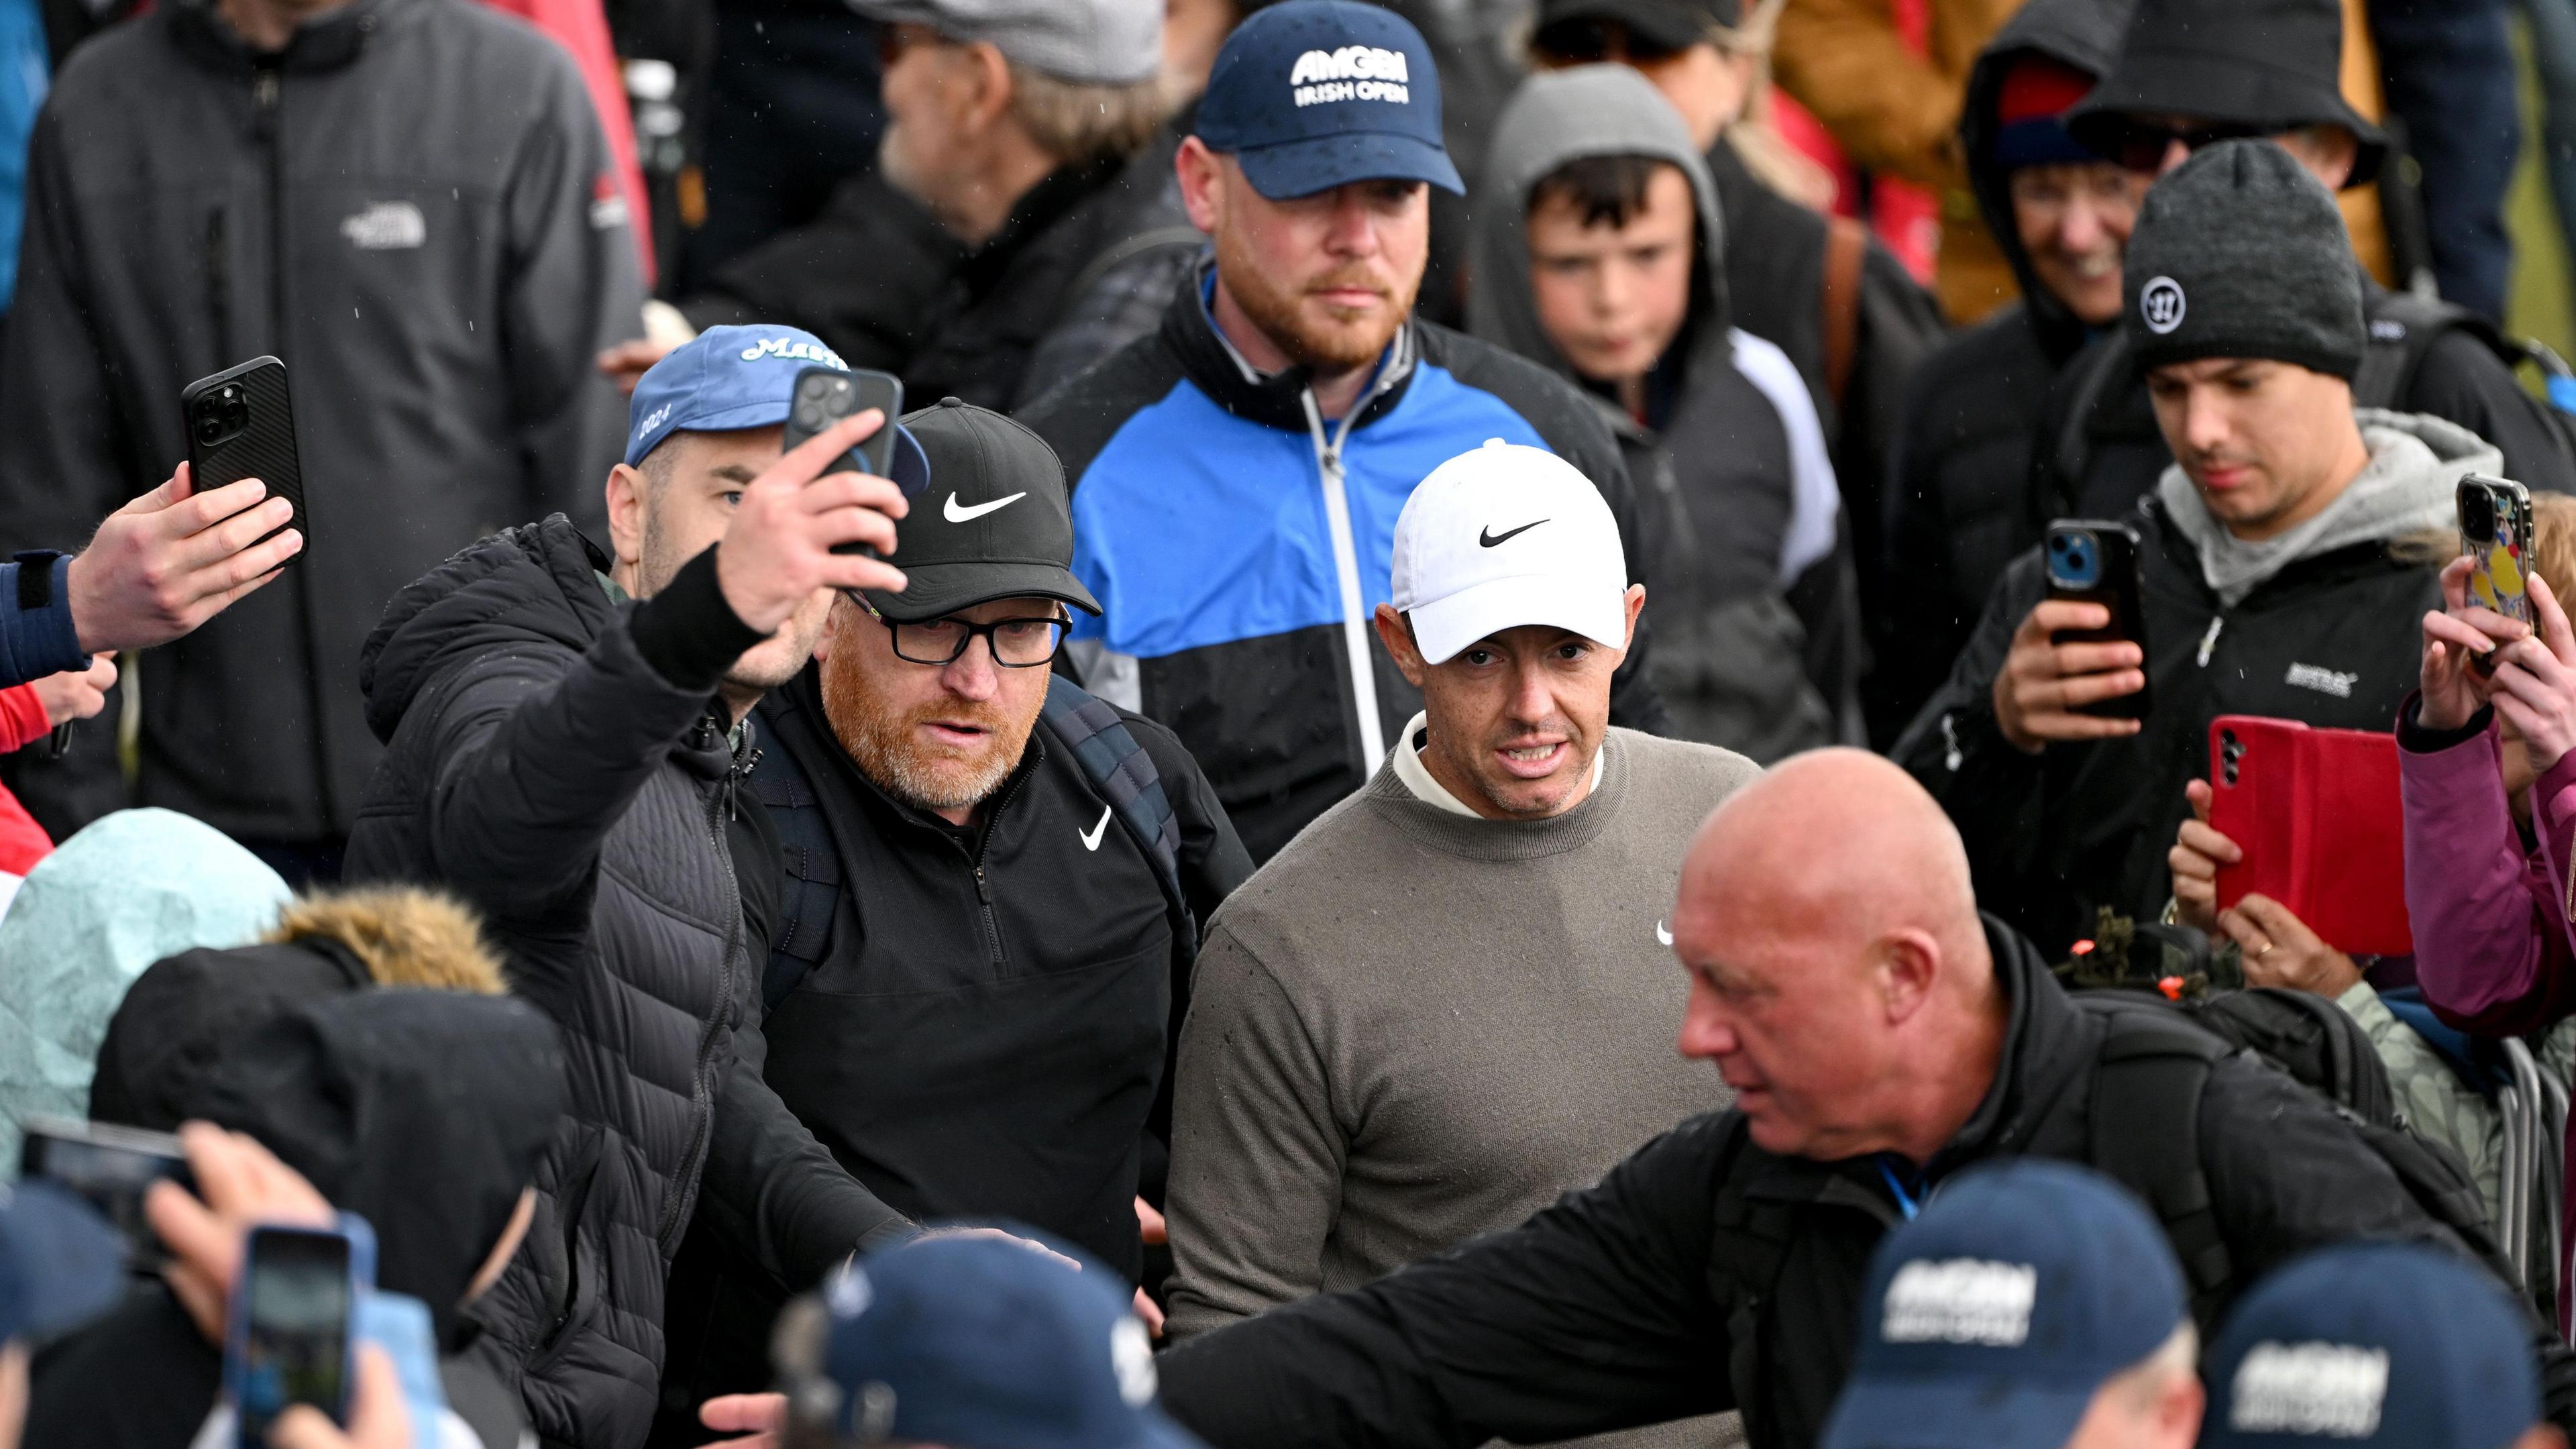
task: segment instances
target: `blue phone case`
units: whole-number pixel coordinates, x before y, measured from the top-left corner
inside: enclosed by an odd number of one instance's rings
[[[359,1308],[374,1281],[376,1245],[370,1224],[354,1214],[340,1213],[333,1228],[262,1226],[251,1229],[228,1306],[224,1366],[224,1392],[234,1407],[237,1441],[242,1449],[265,1449],[266,1426],[275,1413],[262,1402],[273,1392],[268,1386],[254,1383],[247,1353],[251,1267],[260,1254],[265,1240],[287,1236],[336,1238],[347,1244],[349,1313],[342,1327],[341,1403],[323,1406],[336,1422],[347,1423],[349,1391],[354,1387]],[[253,1404],[264,1405],[254,1413]]]

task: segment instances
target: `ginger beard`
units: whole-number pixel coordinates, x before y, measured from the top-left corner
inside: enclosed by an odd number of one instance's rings
[[[1043,688],[1028,692],[1028,703],[1014,713],[1007,688],[983,702],[960,697],[939,682],[944,669],[910,663],[891,654],[891,638],[882,626],[851,611],[836,611],[835,645],[820,665],[820,685],[827,722],[845,752],[871,782],[900,801],[930,811],[961,809],[989,798],[1017,767],[1045,697]],[[935,739],[924,726],[934,722],[982,729],[979,744],[964,747]],[[919,687],[899,690],[883,687],[895,680],[893,670],[922,678]],[[862,642],[861,631],[877,636]]]
[[[1244,236],[1221,226],[1214,237],[1218,275],[1233,301],[1270,341],[1293,360],[1323,374],[1345,373],[1375,363],[1411,313],[1421,281],[1418,269],[1410,278],[1388,276],[1383,268],[1364,261],[1336,266],[1296,284],[1278,282]],[[1350,308],[1313,300],[1309,294],[1342,287],[1374,290],[1382,300],[1372,307]]]

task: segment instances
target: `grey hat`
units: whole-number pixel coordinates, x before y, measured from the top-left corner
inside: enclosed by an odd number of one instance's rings
[[[1162,59],[1163,0],[848,0],[856,11],[880,22],[922,24],[955,41],[989,41],[1010,61],[1061,80],[1086,84],[1123,85],[1149,80],[1159,72]]]
[[[2359,367],[2367,341],[2360,274],[2341,215],[2331,195],[2280,146],[2268,140],[2234,140],[2205,147],[2149,189],[2124,255],[2124,325],[2138,369],[2215,357],[2270,358],[2350,380]]]

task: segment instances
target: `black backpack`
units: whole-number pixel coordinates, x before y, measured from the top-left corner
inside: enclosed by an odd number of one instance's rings
[[[2184,1268],[2196,1315],[2204,1324],[2242,1285],[2218,1229],[2210,1186],[2201,1166],[2197,1130],[2200,1096],[2217,1062],[2245,1053],[2296,1080],[2330,1105],[2389,1169],[2420,1210],[2452,1233],[2504,1283],[2521,1291],[2514,1268],[2498,1245],[2476,1182],[2456,1152],[2407,1128],[2376,1050],[2359,1024],[2333,1002],[2306,992],[2248,987],[2181,1001],[2117,990],[2077,993],[2077,1005],[2109,1019],[2092,1093],[2088,1137],[2092,1165],[2129,1187],[2155,1210]]]
[[[1037,726],[1071,754],[1083,774],[1145,854],[1163,890],[1178,944],[1184,953],[1195,952],[1198,926],[1183,889],[1180,868],[1181,829],[1156,765],[1113,707],[1060,675],[1052,675]],[[768,807],[781,839],[786,874],[762,983],[764,1011],[774,1011],[821,958],[842,883],[839,853],[809,782],[782,749],[778,768],[748,776],[746,786]]]

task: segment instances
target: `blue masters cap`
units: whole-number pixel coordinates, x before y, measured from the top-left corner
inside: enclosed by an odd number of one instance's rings
[[[1090,1263],[1080,1272],[1026,1247],[989,1238],[934,1237],[873,1255],[826,1281],[822,1296],[829,1316],[820,1367],[838,1392],[831,1428],[843,1441],[927,1443],[958,1449],[1202,1449],[1194,1439],[1155,1408],[1156,1378],[1148,1332],[1130,1310],[1122,1279]]]
[[[631,400],[625,463],[633,467],[673,432],[735,430],[783,424],[788,419],[795,376],[807,367],[822,366],[848,372],[847,363],[811,333],[781,325],[725,325],[711,328],[662,357],[639,381]],[[928,467],[917,442],[899,430],[890,471],[910,494],[927,482]]]
[[[2088,1169],[2047,1159],[2021,1159],[1951,1179],[1914,1219],[1890,1232],[1874,1254],[1861,1314],[1855,1369],[1822,1437],[1822,1449],[2063,1449],[2102,1384],[2151,1355],[2189,1318],[2185,1287],[2167,1241],[2148,1211],[2124,1190]]]
[[[84,1201],[45,1181],[0,1184],[0,1340],[52,1335],[78,1326],[114,1304],[124,1288],[125,1238]]]
[[[1350,0],[1288,0],[1258,11],[1233,31],[1220,50],[1196,114],[1196,134],[1209,148],[1235,156],[1254,188],[1273,200],[1308,195],[1347,183],[1383,179],[1418,180],[1461,194],[1464,186],[1443,145],[1438,74],[1429,47],[1413,25],[1387,9]]]
[[[2211,1398],[2201,1439],[2202,1449],[2360,1449],[2377,1444],[2417,1449],[2504,1449],[2542,1419],[2542,1400],[2530,1326],[2502,1287],[2474,1264],[2448,1252],[2417,1244],[2353,1243],[2309,1253],[2262,1280],[2239,1301],[2207,1362]]]

